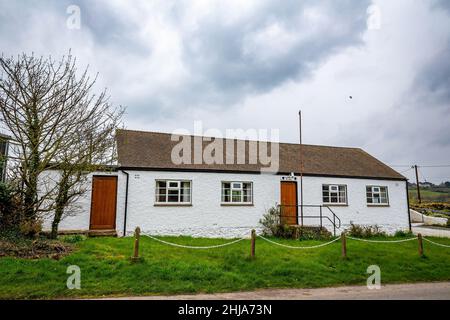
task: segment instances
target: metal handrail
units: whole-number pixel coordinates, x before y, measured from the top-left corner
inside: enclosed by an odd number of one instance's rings
[[[320,215],[309,215],[305,216],[303,213],[302,217],[305,218],[315,218],[315,219],[319,218],[320,220],[320,228],[323,228],[323,220],[324,218],[328,220],[333,226],[334,231],[334,235],[336,235],[336,228],[339,229],[341,228],[341,221],[340,219],[329,206],[325,205],[278,205],[278,206],[280,210],[280,222],[283,217],[292,217],[290,216],[286,216],[282,214],[282,208],[285,207],[306,207],[319,208]],[[322,208],[327,208],[330,213],[331,213],[332,217],[332,219],[327,215],[323,215],[323,211]],[[298,215],[296,216],[297,220],[298,220]]]

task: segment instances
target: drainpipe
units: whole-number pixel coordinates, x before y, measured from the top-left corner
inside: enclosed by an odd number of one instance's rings
[[[407,204],[408,208],[408,215],[409,229],[410,233],[412,231],[411,220],[410,210],[409,195],[409,191],[408,182],[407,180],[405,181],[406,189]]]
[[[126,176],[126,180],[125,199],[125,203],[124,214],[123,233],[123,237],[127,236],[126,235],[127,219],[128,197],[129,181],[129,173],[123,170],[121,170]]]

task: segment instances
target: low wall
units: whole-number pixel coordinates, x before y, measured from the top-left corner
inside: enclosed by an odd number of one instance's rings
[[[447,223],[447,218],[433,217],[425,215],[415,210],[411,209],[410,210],[411,223],[422,223],[426,225],[446,225]]]

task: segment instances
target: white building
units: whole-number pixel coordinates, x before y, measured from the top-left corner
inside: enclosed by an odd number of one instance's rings
[[[389,232],[410,228],[406,178],[360,149],[279,143],[279,169],[273,173],[262,172],[264,166],[251,160],[250,151],[254,142],[241,140],[212,139],[213,142],[224,143],[223,150],[217,147],[212,154],[238,158],[237,153],[244,150],[245,161],[234,159],[234,163],[206,163],[195,161],[194,151],[190,154],[182,153],[191,163],[174,164],[173,151],[180,142],[171,140],[170,134],[124,130],[119,130],[117,134],[118,160],[119,166],[111,172],[90,174],[89,191],[77,204],[81,209],[78,215],[65,217],[60,226],[60,231],[77,230],[115,230],[119,235],[130,234],[138,225],[144,233],[159,234],[225,237],[239,236],[258,226],[259,220],[270,207],[281,205],[284,222],[291,224],[318,225],[322,223],[330,231],[338,233],[351,224],[378,225]],[[197,137],[184,136],[194,150]],[[210,140],[199,142],[203,151],[211,144]],[[224,146],[235,146],[234,151]]]

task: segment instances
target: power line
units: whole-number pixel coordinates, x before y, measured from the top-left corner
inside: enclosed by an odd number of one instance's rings
[[[407,172],[413,169],[412,167],[410,168],[409,168],[406,170],[400,172],[400,174],[406,173]]]
[[[420,177],[421,175],[425,183],[426,181],[427,183],[427,180],[422,171],[420,170],[418,170],[418,171],[420,175]]]
[[[391,167],[414,167],[411,165],[388,165]]]
[[[441,165],[417,165],[417,167],[426,168],[439,168],[450,167],[450,164],[443,164]],[[414,167],[414,165],[388,165],[391,167]]]
[[[433,168],[438,167],[436,168],[446,167],[450,167],[450,165],[421,165],[418,167],[427,168]]]

